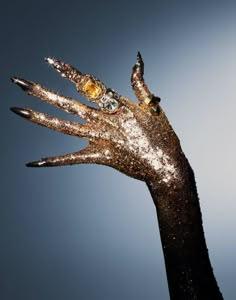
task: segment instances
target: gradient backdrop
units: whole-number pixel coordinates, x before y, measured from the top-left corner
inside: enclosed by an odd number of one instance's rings
[[[236,299],[236,239],[235,196],[236,142],[235,137],[236,89],[235,85],[236,71],[236,1],[94,1],[6,1],[1,4],[0,17],[1,38],[0,55],[1,114],[0,121],[1,139],[0,260],[0,300],[75,300],[168,299],[167,284],[155,210],[152,200],[144,183],[132,179],[108,167],[89,165],[44,169],[30,169],[25,167],[25,163],[43,157],[75,151],[86,146],[85,141],[60,134],[27,122],[8,111],[11,106],[29,107],[64,118],[75,119],[25,94],[10,82],[9,77],[14,75],[39,82],[59,92],[82,100],[71,83],[63,79],[44,62],[44,57],[52,56],[74,65],[84,72],[93,74],[123,95],[134,98],[130,84],[130,74],[138,49],[142,53],[145,63],[145,78],[151,90],[162,98],[162,105],[181,140],[183,148],[194,169],[201,201],[205,232],[211,259],[218,282],[226,299]]]

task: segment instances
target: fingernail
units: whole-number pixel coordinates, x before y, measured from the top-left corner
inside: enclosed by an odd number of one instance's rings
[[[45,58],[45,59],[49,64],[53,65],[55,61],[53,58]]]
[[[29,110],[21,108],[16,107],[12,107],[10,108],[11,110],[12,111],[18,115],[24,118],[29,119],[31,116],[31,112]]]
[[[27,80],[22,79],[15,77],[11,77],[11,81],[19,86],[25,91],[32,89],[33,85],[32,82],[31,82]]]
[[[62,69],[63,71],[64,65],[65,64],[55,59],[51,58],[45,58],[46,61],[57,70],[60,72]]]
[[[30,162],[25,165],[28,167],[41,167],[45,165],[46,163],[46,161],[32,161],[34,162]]]

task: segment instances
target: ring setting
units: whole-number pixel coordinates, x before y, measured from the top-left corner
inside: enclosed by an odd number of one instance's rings
[[[117,93],[110,89],[108,89],[105,94],[101,97],[100,102],[101,109],[107,112],[113,113],[114,112],[118,109],[119,105],[119,100],[118,102],[119,97]]]

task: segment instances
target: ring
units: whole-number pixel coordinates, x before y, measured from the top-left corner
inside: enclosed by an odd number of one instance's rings
[[[100,105],[101,109],[107,112],[114,112],[118,109],[119,105],[119,95],[116,93],[111,89],[107,89],[104,95],[101,97],[99,107]]]

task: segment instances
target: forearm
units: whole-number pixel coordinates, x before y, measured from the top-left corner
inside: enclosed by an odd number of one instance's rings
[[[180,170],[180,177],[171,181],[168,185],[161,185],[155,181],[147,183],[149,189],[156,207],[163,250],[171,299],[223,299],[216,282],[210,262],[207,249],[202,224],[202,219],[196,187],[193,173],[186,159],[186,164],[182,170]],[[181,176],[182,171],[185,176]]]

